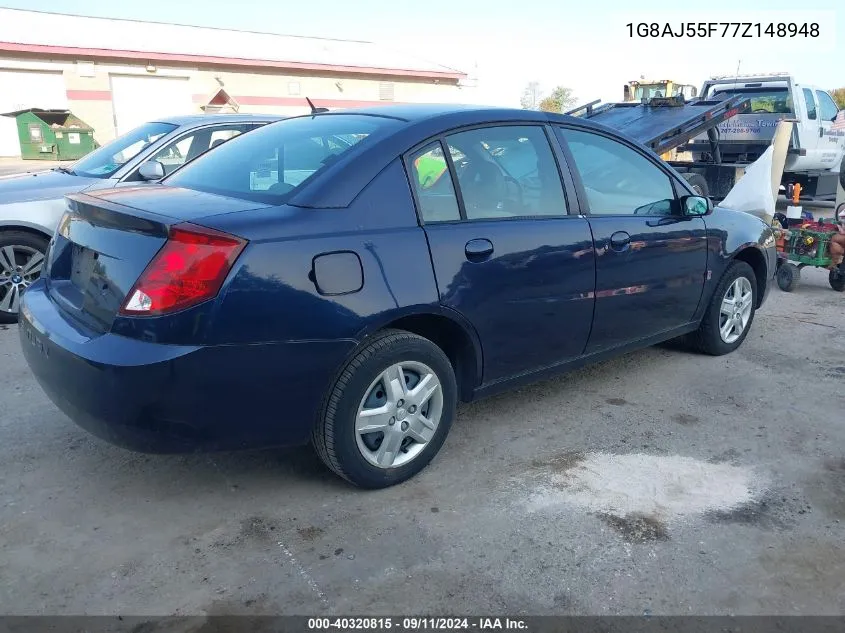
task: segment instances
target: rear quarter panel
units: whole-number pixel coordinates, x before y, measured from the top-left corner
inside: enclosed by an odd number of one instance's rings
[[[439,311],[438,295],[425,234],[418,224],[407,178],[398,159],[381,172],[347,209],[309,209],[290,207],[259,209],[215,217],[203,223],[251,240],[217,303],[208,331],[207,344],[356,339],[382,324],[408,314]],[[323,255],[349,269],[341,270],[328,266],[322,273],[336,278],[315,279],[315,258]],[[333,295],[320,291],[330,285]],[[354,280],[363,277],[359,289]]]

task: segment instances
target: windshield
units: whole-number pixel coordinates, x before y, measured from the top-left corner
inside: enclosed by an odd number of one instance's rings
[[[733,96],[745,96],[751,99],[750,112],[764,114],[790,114],[794,111],[791,97],[787,88],[756,88],[754,89],[728,89],[724,90],[714,89],[712,97],[724,100]]]
[[[176,129],[177,125],[155,122],[151,122],[138,127],[124,135],[87,155],[72,166],[73,173],[82,176],[102,178],[108,178],[127,162],[137,156],[140,152],[163,136]]]
[[[199,157],[164,181],[170,185],[269,204],[281,204],[317,173],[337,161],[339,157],[382,136],[399,125],[399,121],[377,116],[338,114],[292,118],[266,126],[227,142],[214,151]]]
[[[645,84],[639,86],[635,89],[634,96],[635,100],[641,100],[644,98],[649,100],[656,97],[674,96],[666,94],[666,84]]]

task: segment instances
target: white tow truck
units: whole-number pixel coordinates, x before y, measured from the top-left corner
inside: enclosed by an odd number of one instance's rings
[[[821,87],[799,84],[788,72],[760,75],[741,75],[714,77],[704,83],[699,98],[703,100],[720,100],[736,96],[749,98],[749,111],[734,116],[703,134],[697,136],[679,150],[692,152],[693,162],[685,166],[690,171],[705,175],[709,166],[715,164],[740,167],[754,162],[770,145],[778,121],[785,119],[794,121],[793,130],[782,181],[786,193],[791,197],[793,185],[800,184],[801,199],[835,200],[840,173],[845,174],[845,126],[836,121],[839,110],[831,95]]]

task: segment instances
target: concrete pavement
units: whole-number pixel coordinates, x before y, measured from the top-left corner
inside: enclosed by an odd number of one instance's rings
[[[390,490],[366,492],[351,488],[327,472],[309,449],[185,456],[144,456],[111,447],[74,426],[44,397],[21,357],[16,326],[0,329],[0,614],[468,614],[841,614],[845,608],[842,586],[845,548],[845,296],[829,289],[824,272],[810,269],[791,295],[775,289],[741,350],[723,358],[704,357],[669,347],[653,348],[462,408],[441,454],[418,478]]]

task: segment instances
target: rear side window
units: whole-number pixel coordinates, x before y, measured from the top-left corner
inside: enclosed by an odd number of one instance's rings
[[[270,204],[281,204],[316,174],[329,167],[341,157],[392,131],[401,122],[383,117],[339,114],[293,118],[265,126],[250,133],[235,137],[186,165],[165,181],[169,185]]]
[[[425,222],[455,221],[460,219],[460,213],[455,191],[442,146],[439,142],[435,141],[412,154],[409,161],[412,181],[417,197],[420,213]]]
[[[445,139],[454,169],[467,220],[522,217],[563,216],[567,214],[567,205],[557,165],[547,137],[542,127],[515,125],[478,128],[450,135]],[[423,220],[427,222],[454,221],[461,218],[453,180],[440,142],[433,142],[410,156],[411,177]]]
[[[787,88],[758,88],[739,90],[735,89],[717,90],[713,92],[713,97],[721,100],[736,96],[748,98],[750,102],[750,112],[757,114],[789,114],[793,112],[793,106],[792,99]]]
[[[808,115],[808,119],[813,120],[817,120],[817,112],[816,108],[815,101],[812,90],[805,88],[803,91],[804,98]]]
[[[465,207],[467,219],[522,217],[563,216],[567,214],[567,206],[560,177],[552,150],[543,128],[536,126],[502,126],[481,128],[451,135],[446,138],[454,163],[457,179]]]

